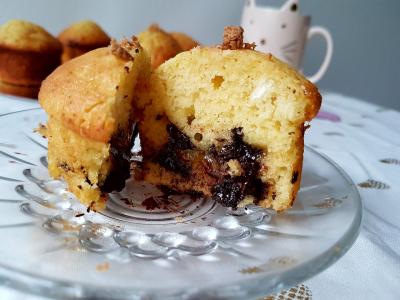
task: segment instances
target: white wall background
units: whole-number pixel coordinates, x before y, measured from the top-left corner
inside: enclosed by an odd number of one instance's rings
[[[332,33],[335,45],[333,60],[329,70],[319,84],[321,88],[346,94],[400,110],[400,65],[399,61],[400,35],[400,0],[334,0],[329,1],[315,0],[303,0],[300,6],[302,12],[313,16],[313,24],[328,27]],[[12,18],[20,18],[30,20],[43,26],[55,35],[72,22],[88,18],[95,20],[113,37],[129,36],[139,32],[153,22],[157,22],[168,30],[186,31],[204,44],[219,44],[224,25],[239,24],[244,0],[130,0],[71,0],[67,1],[57,0],[0,0],[0,24]],[[308,45],[304,62],[305,73],[312,73],[319,65],[322,58],[323,48],[321,41],[315,40]],[[282,0],[273,0],[278,3]]]

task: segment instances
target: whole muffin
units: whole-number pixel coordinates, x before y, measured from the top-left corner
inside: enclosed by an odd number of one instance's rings
[[[200,45],[199,44],[199,43],[191,37],[188,35],[182,32],[170,32],[170,34],[177,42],[183,51],[187,51]]]
[[[62,63],[63,63],[73,58],[95,49],[108,46],[110,43],[110,38],[103,30],[99,25],[94,22],[90,20],[84,20],[73,24],[64,30],[59,34],[58,38],[61,42],[63,46]]]
[[[60,59],[62,47],[60,42],[43,28],[35,24],[21,20],[12,20],[0,26],[0,92],[21,96],[36,98],[42,81],[60,64]]]
[[[169,34],[163,30],[156,24],[152,24],[148,29],[142,32],[138,35],[138,39],[143,48],[147,51],[151,59],[151,63],[152,69],[154,69],[167,60],[173,57],[177,54],[181,52],[182,50],[177,41]]]

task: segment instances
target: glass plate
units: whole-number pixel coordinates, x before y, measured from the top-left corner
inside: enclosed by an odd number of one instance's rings
[[[359,194],[348,176],[329,159],[306,147],[301,187],[294,208],[280,214],[254,206],[233,211],[205,199],[194,199],[189,196],[166,197],[154,187],[141,183],[129,181],[124,191],[110,194],[106,210],[100,213],[89,212],[66,190],[63,182],[49,179],[46,167],[46,140],[33,130],[40,122],[45,123],[45,113],[38,108],[0,116],[0,280],[9,286],[32,293],[63,298],[123,299],[246,299],[266,295],[297,284],[324,270],[342,256],[356,239],[360,227],[362,208]],[[146,210],[145,206],[158,206],[152,210]]]

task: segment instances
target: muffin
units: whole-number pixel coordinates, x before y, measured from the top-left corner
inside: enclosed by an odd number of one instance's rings
[[[128,40],[123,40],[119,43],[112,41],[109,47],[96,49],[67,62],[59,67],[43,82],[39,95],[39,102],[48,115],[47,127],[49,172],[53,178],[62,178],[68,183],[68,188],[82,203],[95,210],[100,210],[105,207],[106,193],[116,190],[120,190],[124,187],[126,179],[130,177],[130,163],[131,149],[135,134],[133,127],[135,113],[132,109],[132,104],[136,99],[136,88],[150,74],[150,65],[148,57],[135,38]]]
[[[177,54],[182,51],[177,41],[169,34],[163,30],[157,25],[153,24],[146,30],[142,32],[138,35],[138,39],[143,48],[147,51],[151,59],[151,63],[152,69],[154,69],[167,60],[173,57]]]
[[[102,29],[99,25],[94,22],[90,20],[84,20],[73,24],[64,30],[59,34],[58,38],[61,42],[63,46],[62,63],[64,63],[69,60],[73,58],[95,49],[108,46],[110,42],[110,38]]]
[[[35,24],[21,20],[12,20],[0,26],[0,92],[21,96],[36,98],[42,81],[48,75],[60,64],[60,57],[62,49],[61,43],[43,28]]]
[[[170,32],[170,34],[177,42],[182,50],[182,51],[186,51],[190,50],[195,47],[199,46],[199,43],[193,39],[188,35],[182,32]]]
[[[299,73],[270,54],[265,54],[254,50],[254,45],[243,44],[243,30],[239,27],[226,27],[224,34],[224,41],[221,47],[198,47],[179,54],[158,67],[152,74],[147,86],[143,86],[136,106],[141,115],[139,129],[143,152],[143,161],[135,171],[135,177],[175,191],[205,195],[228,207],[236,207],[251,203],[281,211],[291,207],[300,185],[306,123],[316,115],[321,103],[321,97],[316,87]]]

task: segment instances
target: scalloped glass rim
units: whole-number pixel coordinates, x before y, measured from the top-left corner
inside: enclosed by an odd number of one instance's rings
[[[269,273],[264,276],[261,274],[256,277],[246,278],[227,285],[209,285],[205,288],[194,288],[181,290],[171,289],[153,289],[123,288],[113,289],[89,284],[85,285],[70,281],[53,280],[53,279],[17,269],[0,263],[0,276],[2,284],[9,286],[16,289],[36,294],[54,297],[106,299],[140,299],[145,296],[154,299],[206,299],[223,298],[236,299],[258,297],[287,288],[304,281],[324,270],[335,262],[347,252],[358,236],[362,219],[362,203],[356,186],[345,172],[334,162],[329,158],[306,146],[304,150],[313,155],[318,156],[339,173],[349,186],[349,196],[355,204],[356,210],[353,220],[348,229],[334,245],[319,255],[309,260],[278,274]],[[38,109],[29,109],[0,115],[2,117]]]

